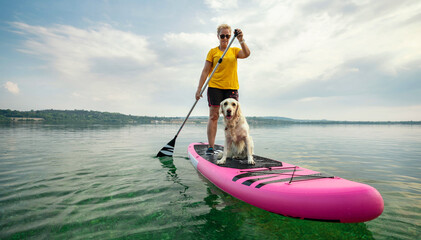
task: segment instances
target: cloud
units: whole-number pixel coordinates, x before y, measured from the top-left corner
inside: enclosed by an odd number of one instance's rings
[[[44,69],[52,76],[43,80],[53,91],[64,92],[73,101],[66,101],[79,106],[70,106],[66,102],[65,107],[71,109],[78,108],[89,108],[102,110],[128,112],[133,111],[133,104],[144,98],[138,94],[143,91],[144,95],[154,94],[160,87],[150,80],[160,76],[158,56],[151,48],[148,37],[116,29],[106,24],[100,24],[96,27],[83,29],[67,25],[54,25],[50,27],[35,26],[20,22],[14,22],[10,24],[15,28],[17,33],[23,36],[25,40],[18,51],[38,57],[47,65]]]
[[[4,84],[4,88],[8,90],[11,93],[17,95],[15,94],[19,94],[20,90],[17,84],[9,81]]]
[[[319,101],[323,99],[322,97],[307,97],[305,98],[299,99],[298,102],[305,102],[303,103],[310,102]]]
[[[349,86],[353,86],[352,81],[365,81],[366,85],[359,86],[362,91],[369,85],[371,90],[384,86],[384,82],[379,81],[379,77],[390,76],[397,76],[421,60],[421,45],[413,43],[421,41],[421,35],[417,29],[421,27],[421,22],[414,22],[407,24],[408,20],[417,16],[421,8],[421,4],[398,5],[390,2],[381,8],[380,3],[370,2],[361,5],[332,3],[331,1],[305,2],[292,1],[283,3],[276,2],[266,3],[261,7],[256,7],[260,20],[254,21],[245,20],[245,37],[252,51],[251,59],[244,61],[248,73],[243,73],[245,85],[252,84],[250,91],[264,91],[272,97],[283,94],[293,95],[295,91],[305,88],[313,83],[342,81],[344,77],[356,71],[360,71],[359,77],[370,77],[363,79],[347,79]],[[358,64],[358,62],[369,63],[369,65]],[[300,98],[314,96],[296,96]],[[313,91],[308,87],[308,92]]]
[[[216,36],[216,31],[214,34],[210,33],[198,33],[200,32],[188,33],[183,32],[179,33],[166,33],[163,38],[166,45],[165,59],[171,59],[171,64],[182,63],[180,64],[200,62],[200,65],[202,65],[206,56],[207,52],[211,46],[217,46],[219,43]]]
[[[215,10],[219,10],[236,8],[238,7],[237,0],[205,0],[205,4],[206,4],[211,8]]]
[[[25,53],[37,55],[44,59],[59,73],[64,77],[75,78],[91,73],[91,68],[101,61],[106,61],[112,59],[119,59],[125,61],[131,61],[139,66],[146,66],[155,61],[157,56],[149,47],[148,41],[146,37],[115,29],[108,25],[103,24],[98,27],[86,30],[67,25],[55,25],[51,27],[34,26],[19,22],[13,22],[12,26],[19,30],[21,34],[27,37],[24,47],[19,50]]]

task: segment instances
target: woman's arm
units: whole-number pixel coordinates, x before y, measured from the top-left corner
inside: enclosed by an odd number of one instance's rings
[[[238,33],[237,38],[241,46],[241,49],[237,56],[237,58],[244,59],[242,58],[246,58],[251,55],[249,54],[251,53],[249,48],[245,42],[245,40],[243,38],[243,34],[241,30],[239,29],[237,29]]]
[[[238,54],[237,58],[243,59],[248,57],[249,55],[250,57],[250,51],[247,45],[243,39],[243,42],[241,44],[242,51],[241,49],[240,52]]]
[[[205,82],[210,72],[212,67],[212,63],[208,61],[205,61],[205,64],[201,74],[198,87],[195,95],[196,99],[197,100],[201,98],[202,97],[200,93]]]

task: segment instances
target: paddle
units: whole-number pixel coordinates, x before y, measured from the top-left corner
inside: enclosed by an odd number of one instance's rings
[[[181,130],[185,124],[196,105],[200,98],[196,100],[182,124],[174,138],[169,142],[158,152],[157,157],[165,157],[163,156],[172,157],[173,155],[176,139]],[[230,41],[226,49],[219,60],[217,64],[208,78],[204,84],[200,93],[201,96],[205,90],[206,89],[209,82],[216,70],[222,61],[225,55],[238,34],[238,33],[235,29],[234,34],[234,36]]]

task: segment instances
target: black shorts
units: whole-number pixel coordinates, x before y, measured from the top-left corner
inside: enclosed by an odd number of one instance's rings
[[[209,87],[208,90],[207,94],[209,107],[212,106],[217,106],[219,107],[221,102],[226,99],[229,98],[233,98],[237,100],[237,102],[239,97],[238,92],[238,90],[224,89],[213,88]]]

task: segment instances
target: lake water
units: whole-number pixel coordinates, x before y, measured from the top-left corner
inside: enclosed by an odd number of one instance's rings
[[[381,216],[369,222],[353,224],[316,222],[288,218],[264,211],[241,201],[221,191],[199,174],[189,162],[186,151],[189,143],[206,141],[206,125],[186,125],[177,140],[174,158],[155,158],[156,153],[177,133],[179,125],[95,126],[24,125],[0,126],[0,239],[412,239],[421,239],[421,125],[316,125],[252,126],[251,131],[255,144],[255,153],[311,169],[371,185],[382,194],[385,204],[385,210]],[[223,144],[223,132],[219,130],[216,143]]]

